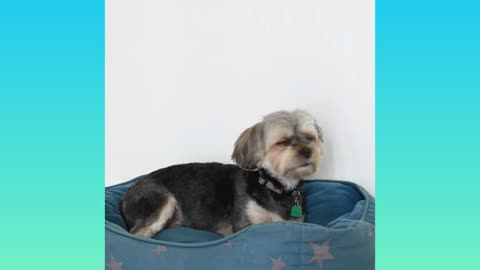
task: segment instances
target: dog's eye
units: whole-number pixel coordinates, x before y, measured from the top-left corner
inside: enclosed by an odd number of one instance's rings
[[[310,135],[308,135],[304,137],[307,139],[305,140],[312,141],[314,140],[314,137]]]
[[[284,139],[286,140],[282,140],[276,143],[277,145],[281,145],[285,146],[290,144],[291,140],[289,139]]]

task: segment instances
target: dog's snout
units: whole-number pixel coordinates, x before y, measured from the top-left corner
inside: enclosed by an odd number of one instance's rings
[[[312,154],[312,150],[311,149],[306,147],[302,147],[299,151],[299,154],[304,157],[306,158],[310,158],[311,154]]]

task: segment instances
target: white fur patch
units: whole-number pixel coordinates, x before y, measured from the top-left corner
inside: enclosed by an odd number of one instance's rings
[[[141,236],[150,238],[152,237],[157,233],[164,228],[169,219],[170,219],[174,216],[177,203],[175,198],[169,196],[167,201],[160,211],[160,212],[156,220],[151,224],[141,229],[137,232],[134,234]]]
[[[251,200],[247,203],[246,210],[246,214],[252,224],[271,222],[283,221],[285,220],[278,215],[279,214],[273,213],[271,212],[259,205],[253,200]]]

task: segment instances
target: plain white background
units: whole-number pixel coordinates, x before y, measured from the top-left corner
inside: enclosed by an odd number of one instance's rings
[[[165,166],[179,163],[211,161],[229,163],[234,141],[241,132],[261,119],[264,114],[281,109],[306,109],[316,116],[326,138],[326,151],[324,161],[315,178],[348,180],[359,183],[374,194],[374,141],[374,0],[299,1],[267,0],[226,1],[214,0],[195,1],[191,0],[106,0],[106,186],[122,182]]]

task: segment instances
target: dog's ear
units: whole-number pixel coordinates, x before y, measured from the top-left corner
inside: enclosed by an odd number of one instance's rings
[[[324,138],[322,129],[320,127],[316,121],[315,121],[314,125],[317,132],[318,137],[321,142],[324,143]]]
[[[234,162],[240,167],[246,169],[256,169],[258,164],[263,158],[263,123],[259,123],[242,132],[242,133],[236,141],[234,145],[234,149],[231,157]]]

